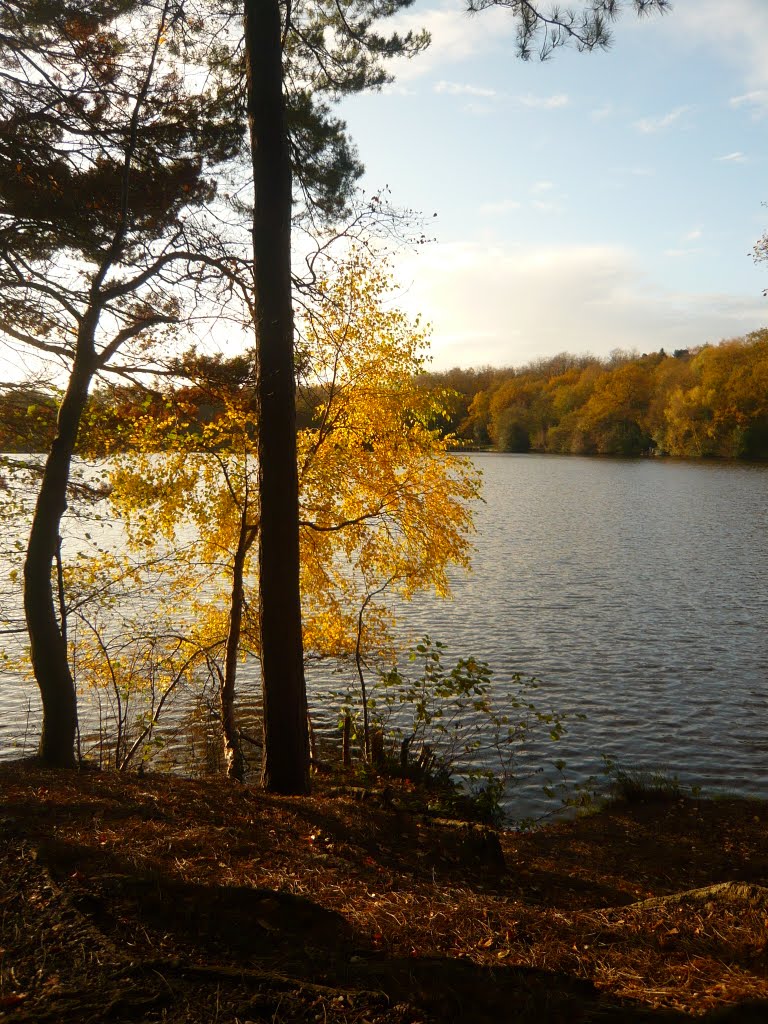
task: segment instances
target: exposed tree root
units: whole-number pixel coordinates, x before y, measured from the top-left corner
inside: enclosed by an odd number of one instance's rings
[[[714,901],[740,902],[754,906],[758,905],[768,907],[768,888],[760,885],[729,881],[658,897],[650,898],[630,905],[631,909],[638,910],[666,907],[683,903],[703,903]]]

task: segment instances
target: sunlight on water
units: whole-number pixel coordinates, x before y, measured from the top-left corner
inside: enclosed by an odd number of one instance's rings
[[[426,633],[449,644],[448,661],[469,654],[490,661],[501,693],[517,672],[540,679],[537,702],[586,719],[572,722],[567,739],[534,751],[538,761],[567,760],[570,776],[580,780],[600,768],[602,753],[627,765],[661,766],[685,782],[742,793],[765,794],[764,767],[768,750],[768,536],[764,519],[768,501],[768,466],[651,460],[633,461],[542,456],[474,455],[484,474],[486,502],[478,507],[474,573],[454,575],[452,603],[422,596],[402,610],[401,635],[404,645]],[[5,677],[0,678],[0,757],[16,756],[21,746],[34,747],[36,692]],[[513,795],[516,814],[541,812],[540,781],[531,781]],[[328,668],[312,666],[308,675],[312,692],[341,688],[343,681]],[[241,691],[257,691],[256,666],[247,665],[241,675]],[[334,729],[334,716],[316,709],[320,732]],[[169,753],[180,759],[190,740],[178,738],[168,745]]]

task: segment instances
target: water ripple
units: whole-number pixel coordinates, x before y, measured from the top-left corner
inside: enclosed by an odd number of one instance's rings
[[[485,503],[477,506],[477,535],[473,574],[454,573],[452,602],[421,595],[402,611],[400,636],[404,644],[426,633],[449,644],[449,657],[473,655],[490,661],[498,695],[508,692],[515,672],[542,681],[537,700],[575,716],[568,737],[558,746],[537,746],[534,757],[548,761],[563,755],[574,778],[583,779],[600,768],[602,753],[628,765],[660,767],[706,789],[765,795],[768,737],[768,537],[764,520],[768,499],[768,466],[729,464],[490,455],[472,457],[484,473]],[[0,680],[0,757],[12,755],[28,727],[30,689],[6,677]],[[513,795],[513,810],[523,815],[541,810],[540,781],[530,781]],[[314,693],[341,686],[328,667],[311,667],[309,677]],[[256,684],[251,666],[243,673],[243,689]]]

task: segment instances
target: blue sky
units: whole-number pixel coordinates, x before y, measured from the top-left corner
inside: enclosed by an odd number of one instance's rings
[[[613,47],[606,53],[581,54],[561,49],[548,63],[520,62],[514,55],[514,22],[501,8],[470,18],[458,0],[420,0],[397,24],[428,27],[434,36],[430,50],[410,62],[397,62],[395,83],[382,93],[346,100],[341,109],[367,169],[364,186],[371,193],[388,184],[394,203],[423,210],[437,243],[397,257],[401,304],[433,322],[433,366],[514,365],[562,351],[605,355],[613,349],[671,350],[738,336],[768,324],[768,265],[755,266],[749,251],[768,226],[768,146],[768,1],[729,0],[727,17],[721,0],[677,0],[668,16],[639,19],[628,12],[615,24]]]

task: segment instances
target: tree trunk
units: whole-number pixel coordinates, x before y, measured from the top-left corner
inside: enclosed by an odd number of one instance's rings
[[[225,764],[228,777],[240,782],[244,781],[244,763],[241,744],[238,736],[235,717],[235,685],[242,624],[242,617],[244,598],[243,576],[246,556],[253,538],[246,521],[246,509],[242,514],[233,568],[228,634],[226,644],[224,672],[220,693]]]
[[[255,194],[253,233],[258,392],[260,533],[259,542],[260,642],[264,711],[264,740],[263,785],[270,791],[284,793],[309,792],[309,753],[300,607],[298,497],[291,276],[291,229],[292,195],[291,168],[283,83],[280,7],[277,0],[244,0],[244,16],[248,111]]]
[[[77,357],[58,414],[56,434],[47,457],[33,518],[24,569],[24,607],[30,642],[32,667],[40,690],[43,708],[43,721],[39,752],[42,761],[51,767],[68,768],[75,766],[75,740],[77,728],[77,707],[75,686],[68,662],[67,646],[61,623],[57,619],[52,576],[59,538],[61,520],[65,511],[71,461],[93,373],[89,360]]]

